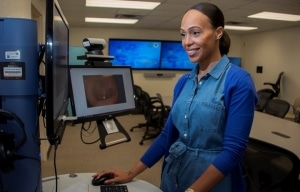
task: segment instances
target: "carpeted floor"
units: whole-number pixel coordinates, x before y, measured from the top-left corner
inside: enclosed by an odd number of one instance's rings
[[[127,131],[131,137],[131,141],[111,146],[104,149],[99,148],[100,141],[93,144],[87,144],[97,140],[99,137],[98,129],[94,121],[88,129],[88,123],[86,123],[84,128],[89,130],[82,133],[81,135],[81,124],[74,125],[70,124],[66,127],[62,142],[58,147],[56,153],[56,166],[58,174],[79,173],[93,173],[104,169],[113,168],[118,168],[127,171],[137,162],[143,153],[149,146],[153,140],[146,140],[142,146],[139,143],[144,133],[145,128],[138,128],[131,132],[130,133],[130,128],[140,123],[145,122],[143,115],[128,115],[126,116],[122,116],[117,118],[121,124]],[[160,175],[162,160],[161,159],[156,165],[139,175],[138,178],[149,182],[157,186],[160,184]],[[54,149],[52,147],[48,161],[42,161],[42,177],[52,176],[55,174],[54,169]],[[114,133],[106,137],[106,143],[125,137],[120,133]]]
[[[144,141],[144,145],[140,145],[139,143],[144,133],[145,128],[137,128],[132,132],[130,132],[130,128],[140,123],[145,122],[143,115],[128,115],[126,116],[122,116],[117,118],[121,124],[127,131],[131,137],[131,141],[107,147],[106,149],[100,149],[99,146],[100,142],[98,141],[93,144],[87,144],[99,139],[99,133],[95,123],[93,121],[89,129],[86,122],[85,127],[86,131],[81,134],[81,124],[72,125],[68,125],[65,131],[62,142],[57,148],[56,157],[56,166],[58,174],[81,173],[93,173],[104,169],[113,168],[119,168],[127,171],[136,163],[147,148],[149,147],[153,140]],[[149,182],[159,187],[160,183],[160,175],[162,163],[161,159],[156,165],[139,175],[138,178]],[[48,161],[42,161],[42,177],[54,176],[54,151],[52,148]],[[106,142],[113,141],[125,137],[119,133],[106,136]],[[299,183],[294,192],[300,192],[300,183]]]

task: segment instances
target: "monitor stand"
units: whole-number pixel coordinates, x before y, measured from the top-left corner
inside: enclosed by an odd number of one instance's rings
[[[106,147],[114,145],[125,142],[129,142],[131,139],[129,135],[123,127],[115,117],[110,117],[112,118],[97,120],[97,124],[100,138],[100,149],[105,149]],[[114,134],[117,133],[121,133],[126,137],[112,141],[106,143],[105,138],[109,135]]]

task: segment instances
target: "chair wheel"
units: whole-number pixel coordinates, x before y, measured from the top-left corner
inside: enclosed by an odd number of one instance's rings
[[[99,147],[100,149],[104,149],[108,146],[101,144],[100,144]]]

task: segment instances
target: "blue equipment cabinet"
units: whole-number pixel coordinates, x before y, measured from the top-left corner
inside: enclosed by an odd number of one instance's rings
[[[7,171],[0,170],[0,191],[19,192],[38,192],[42,191],[41,182],[40,142],[39,137],[38,110],[37,111],[38,101],[38,89],[39,85],[38,72],[38,53],[37,30],[37,25],[36,21],[30,19],[14,18],[0,18],[0,106],[1,109],[14,113],[23,122],[25,130],[26,138],[25,143],[15,152],[11,170]],[[14,135],[14,142],[17,143],[24,135],[18,124],[13,121],[4,121],[2,116],[2,122],[0,121],[0,130]]]

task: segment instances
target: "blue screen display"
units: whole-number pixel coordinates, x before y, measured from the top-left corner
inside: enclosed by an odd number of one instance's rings
[[[190,61],[187,54],[183,48],[181,41],[162,41],[161,58],[161,69],[165,69],[182,70],[189,70],[193,68],[194,66],[195,65],[191,62]]]
[[[109,55],[114,56],[114,60],[111,60],[113,66],[130,66],[134,69],[159,69],[160,65],[160,61],[161,43],[160,41],[142,40],[134,40],[114,39],[109,39]]]
[[[149,40],[143,40],[121,39],[109,39],[109,55],[114,56],[114,60],[111,60],[113,66],[131,66],[132,69],[149,69],[155,70],[159,69],[166,70],[190,70],[196,65],[190,61],[187,54],[182,45],[181,41],[171,41]],[[228,57],[231,63],[240,67],[241,67],[241,57]]]
[[[237,66],[241,67],[241,58],[239,57],[228,57],[231,63]]]

